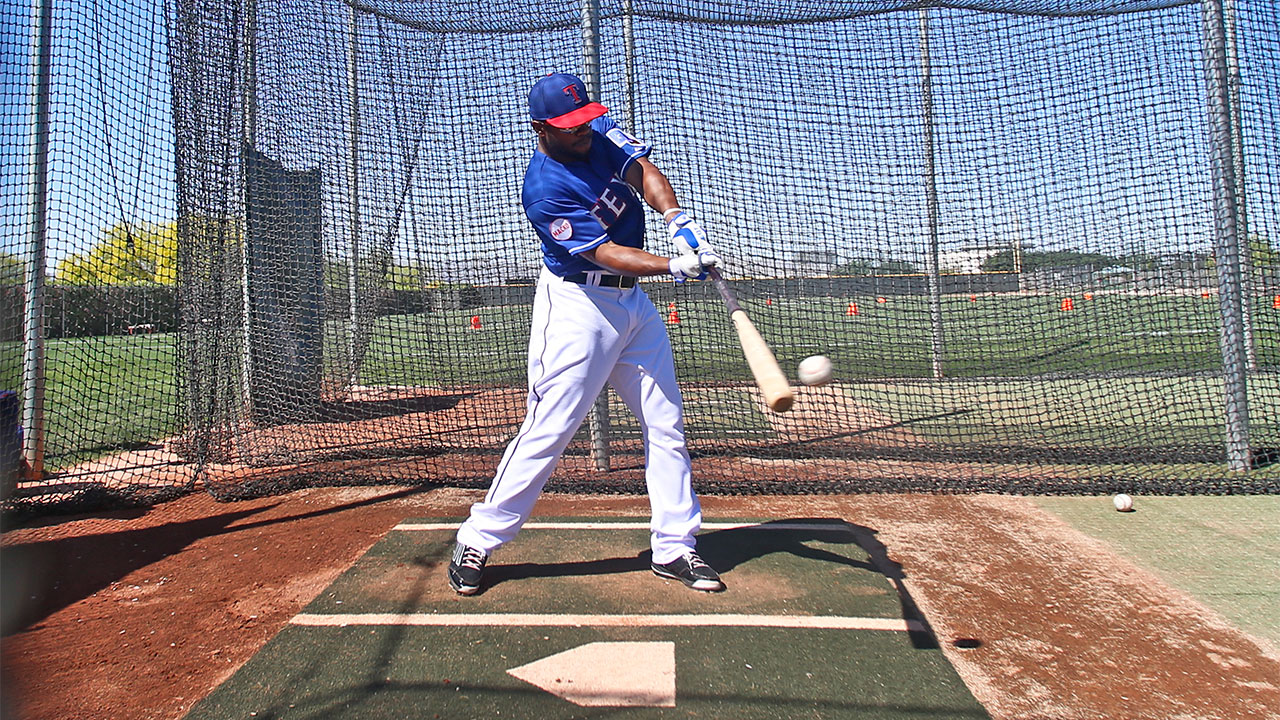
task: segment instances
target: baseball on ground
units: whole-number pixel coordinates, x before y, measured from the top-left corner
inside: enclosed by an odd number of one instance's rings
[[[798,364],[798,377],[803,384],[810,386],[824,385],[832,380],[832,364],[828,357],[819,355],[806,358]]]
[[[1115,495],[1113,498],[1113,503],[1116,510],[1122,512],[1127,512],[1133,510],[1133,499],[1127,494],[1121,493]]]

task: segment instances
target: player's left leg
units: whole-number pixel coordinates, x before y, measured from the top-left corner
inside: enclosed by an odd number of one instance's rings
[[[652,302],[636,291],[635,332],[610,376],[610,383],[640,422],[646,451],[646,481],[652,510],[651,541],[654,564],[667,564],[695,550],[695,535],[701,525],[701,508],[691,484],[691,466],[684,433],[682,399],[676,376],[670,342],[664,325]]]
[[[713,592],[724,590],[724,585],[719,576],[697,553],[695,535],[701,525],[701,508],[691,484],[691,465],[684,438],[682,403],[667,335],[658,321],[659,333],[648,342],[625,351],[611,376],[611,384],[638,419],[643,435],[646,454],[646,479],[651,508],[652,571],[659,576],[680,581],[694,590]]]

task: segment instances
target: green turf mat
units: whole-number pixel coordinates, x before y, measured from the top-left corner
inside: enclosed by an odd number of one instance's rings
[[[902,632],[712,628],[408,628],[386,627],[308,628],[292,626],[283,631],[230,680],[190,711],[189,720],[221,720],[228,718],[315,718],[356,717],[365,719],[442,718],[661,718],[690,717],[777,720],[788,718],[986,718],[986,714],[938,650],[914,650]],[[580,707],[511,676],[506,670],[591,642],[620,640],[675,642],[676,704],[674,708],[618,708]]]
[[[650,571],[648,529],[570,530],[526,529],[491,557],[480,595],[460,599],[447,587],[443,570],[453,543],[455,525],[439,530],[400,530],[391,532],[307,608],[308,613],[400,612],[650,613],[722,612],[768,614],[834,615],[886,618],[904,618],[904,609],[894,587],[858,542],[857,527],[834,522],[816,527],[841,529],[766,530],[730,529],[705,531],[698,539],[701,556],[721,572],[730,592],[710,595],[688,591],[677,583],[657,579]]]
[[[870,529],[833,521],[774,530],[708,529],[699,538],[700,552],[723,572],[728,592],[700,594],[649,573],[646,528],[571,529],[530,526],[492,558],[484,591],[476,597],[460,598],[446,587],[444,569],[453,540],[454,524],[432,520],[433,529],[411,529],[429,521],[407,521],[384,538],[309,605],[303,617],[341,618],[329,626],[291,625],[186,716],[192,720],[234,717],[275,718],[604,718],[851,718],[988,717],[935,644],[900,629],[785,628],[762,626],[609,626],[601,624],[501,625],[489,618],[503,613],[655,616],[674,615],[865,618],[874,623],[914,618],[917,611],[895,582],[900,571],[888,561]],[[675,707],[583,707],[510,675],[507,671],[593,643],[661,643],[672,648],[675,677]],[[396,624],[411,616],[447,624],[428,626]],[[450,615],[480,624],[451,626]]]

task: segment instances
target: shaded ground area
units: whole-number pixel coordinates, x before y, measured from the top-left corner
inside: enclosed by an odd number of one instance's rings
[[[284,496],[224,504],[198,493],[148,509],[93,517],[59,518],[4,533],[4,695],[9,718],[179,718],[242,665],[371,546],[405,518],[461,516],[480,491],[379,488],[304,489]],[[1280,718],[1280,657],[1193,598],[1041,509],[1031,499],[999,496],[862,495],[801,497],[703,497],[706,517],[836,517],[874,531],[949,658],[977,700],[996,718]],[[548,495],[538,505],[539,516],[645,516],[648,499],[629,496]]]

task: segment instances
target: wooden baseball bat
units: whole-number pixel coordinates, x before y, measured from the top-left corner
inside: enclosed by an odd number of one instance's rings
[[[794,396],[789,382],[779,365],[773,352],[739,304],[735,295],[717,269],[713,267],[708,269],[708,274],[726,304],[735,327],[744,355],[769,408],[775,412],[785,412],[793,406]]]

